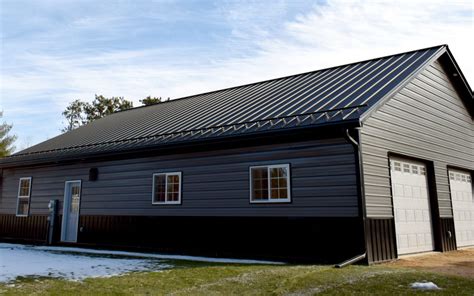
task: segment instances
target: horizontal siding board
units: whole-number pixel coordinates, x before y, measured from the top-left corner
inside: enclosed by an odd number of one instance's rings
[[[266,207],[262,203],[249,209],[249,207],[237,208],[196,208],[192,210],[191,209],[186,212],[186,216],[236,216],[247,217],[251,216],[274,217],[288,216],[289,212],[289,209],[284,207]],[[300,208],[293,207],[293,212],[298,212],[298,216],[305,217],[313,217],[317,215],[319,217],[355,217],[358,213],[357,209],[353,207],[298,207]],[[163,208],[158,210],[154,208],[147,207],[143,209],[128,209],[124,210],[120,209],[112,209],[107,211],[107,215],[116,215],[125,216],[129,215],[150,216],[158,215],[163,216],[183,216],[183,211],[176,207]],[[100,209],[93,209],[82,212],[85,215],[104,215],[104,211]]]
[[[441,217],[452,217],[452,213],[447,170],[448,165],[458,166],[474,170],[474,121],[440,65],[437,61],[425,69],[370,117],[365,122],[361,133],[363,157],[364,181],[367,213],[368,217],[392,218],[392,206],[389,178],[390,173],[388,159],[389,152],[410,156],[433,162],[439,210]]]
[[[239,148],[224,150],[195,152],[177,155],[159,155],[154,157],[80,163],[57,166],[43,166],[31,168],[6,169],[3,180],[2,195],[0,202],[0,213],[14,214],[19,176],[33,176],[30,214],[47,214],[47,205],[50,199],[58,199],[60,203],[59,208],[61,213],[65,180],[82,179],[81,215],[153,215],[176,216],[225,215],[260,216],[319,216],[323,217],[336,216],[358,216],[358,202],[355,157],[352,145],[342,138],[334,138]],[[292,202],[285,204],[249,204],[249,166],[273,163],[289,163],[291,167],[291,186]],[[183,180],[182,205],[152,205],[152,174],[161,171],[181,171]],[[99,168],[98,181],[88,181],[88,174],[91,167]]]
[[[408,114],[418,115],[422,118],[429,119],[427,120],[433,119],[433,112],[440,115],[445,116],[439,109],[443,109],[439,106],[442,104],[434,102],[429,104],[431,105],[426,105],[418,110],[408,109],[402,107],[407,106],[417,105],[413,102],[423,102],[423,98],[431,96],[431,94],[422,90],[423,89],[416,88],[410,85],[408,86],[395,95],[404,100],[389,102],[392,104],[397,104],[403,108],[400,109]],[[466,128],[463,126],[458,126],[465,120],[457,120],[451,117],[447,117],[445,121],[431,123],[435,126],[439,125],[444,126],[455,129],[459,127],[462,129]],[[468,112],[466,110],[461,114],[466,114]]]
[[[432,158],[439,154],[443,157],[449,157],[456,158],[458,162],[469,162],[471,158],[471,151],[466,150],[464,151],[459,151],[459,146],[456,145],[458,149],[449,149],[448,146],[439,144],[430,144],[432,142],[420,136],[419,138],[411,137],[406,134],[402,134],[397,132],[385,131],[385,130],[367,127],[366,131],[370,136],[370,140],[367,140],[367,145],[370,145],[381,148],[390,145],[393,151],[401,151],[405,150],[410,151],[411,154],[419,154],[424,152]],[[400,139],[396,142],[391,144],[391,137],[397,137]]]
[[[441,132],[432,126],[425,126],[420,122],[419,117],[407,115],[405,114],[401,120],[401,116],[403,111],[399,109],[400,111],[400,116],[395,116],[393,113],[395,112],[385,113],[380,112],[380,116],[375,116],[372,118],[373,122],[371,126],[376,127],[378,126],[388,128],[391,126],[399,130],[403,130],[409,133],[416,134],[421,132],[426,135],[429,134],[428,138],[435,138],[435,140],[458,142],[460,149],[464,150],[469,149],[473,142],[469,139],[458,137],[452,134],[445,134]],[[417,125],[418,130],[413,130],[413,125]],[[386,121],[389,117],[391,124],[390,126]],[[392,109],[388,105],[386,109]],[[408,122],[411,125],[407,125]]]
[[[241,208],[249,206],[249,198],[235,198],[231,199],[222,197],[219,199],[195,198],[185,199],[181,205],[153,205],[152,207],[156,212],[160,212],[166,209],[183,209],[206,208],[212,207],[213,208]],[[340,197],[336,198],[332,197],[321,198],[317,197],[307,198],[299,198],[288,204],[267,204],[263,206],[266,208],[284,208],[289,209],[297,207],[314,207],[315,203],[317,203],[318,207],[333,207],[348,206],[357,207],[357,200],[354,199],[354,196],[349,196],[347,197]],[[151,198],[146,200],[114,200],[106,201],[102,200],[94,201],[89,200],[81,206],[81,211],[85,212],[99,208],[104,209],[118,210],[139,209],[149,209],[150,207]],[[255,205],[254,208],[261,208],[261,205]]]

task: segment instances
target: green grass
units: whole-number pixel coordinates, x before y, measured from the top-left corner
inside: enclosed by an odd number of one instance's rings
[[[460,277],[449,276],[406,269],[383,266],[352,266],[341,269],[336,269],[330,266],[301,265],[295,266],[278,266],[215,264],[180,263],[177,268],[158,272],[137,272],[115,277],[90,279],[78,282],[46,278],[26,278],[20,279],[6,285],[0,283],[0,295],[17,295],[21,294],[40,295],[198,295],[353,295],[405,295],[409,294],[432,295],[474,295],[474,280]],[[425,280],[434,282],[443,290],[433,291],[414,291],[409,287],[410,283]]]

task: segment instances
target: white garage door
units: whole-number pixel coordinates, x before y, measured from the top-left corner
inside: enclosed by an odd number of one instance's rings
[[[472,179],[469,173],[456,170],[449,170],[450,184],[451,196],[453,209],[457,246],[460,247],[474,245],[474,203],[472,191]]]
[[[426,166],[422,163],[396,158],[391,158],[391,175],[393,202],[395,217],[395,226],[398,255],[405,254],[429,251],[434,249],[430,208],[426,170]]]

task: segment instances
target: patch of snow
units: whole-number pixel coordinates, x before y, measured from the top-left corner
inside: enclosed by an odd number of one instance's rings
[[[72,280],[81,280],[91,277],[109,277],[135,271],[157,271],[172,267],[171,265],[163,263],[162,260],[158,260],[121,258],[113,258],[101,256],[90,256],[90,254],[71,254],[52,252],[39,249],[35,247],[29,246],[5,244],[0,244],[0,282],[9,282],[14,280],[18,277],[49,277],[62,278]]]
[[[178,260],[223,263],[254,264],[284,264],[279,262],[238,259],[202,257],[131,252],[88,249],[84,248],[39,246],[0,243],[0,282],[8,282],[20,277],[54,277],[72,280],[82,280],[89,277],[108,277],[136,271],[157,271],[174,267],[164,260]]]
[[[414,283],[410,284],[411,288],[421,290],[440,290],[440,289],[437,285],[432,282],[416,282]]]

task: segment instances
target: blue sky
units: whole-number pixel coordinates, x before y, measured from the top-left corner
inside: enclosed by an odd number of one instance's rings
[[[148,95],[174,98],[226,87],[272,78],[424,47],[448,43],[472,87],[474,83],[473,34],[474,30],[473,1],[363,1],[359,2],[335,0],[319,1],[294,0],[252,1],[60,1],[44,0],[40,1],[2,0],[0,4],[0,31],[1,35],[0,70],[0,110],[4,111],[4,120],[14,125],[13,132],[18,136],[17,151],[57,135],[64,124],[61,113],[69,102],[75,99],[92,100],[95,93],[110,96],[124,96],[139,105],[138,100]]]

